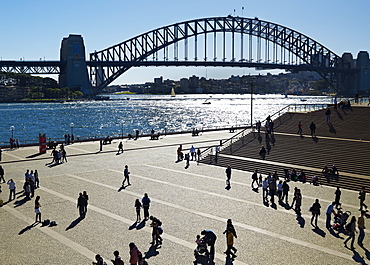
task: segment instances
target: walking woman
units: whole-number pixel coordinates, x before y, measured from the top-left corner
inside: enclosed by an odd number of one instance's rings
[[[352,216],[350,223],[346,225],[346,228],[349,234],[349,236],[344,242],[345,247],[347,247],[348,248],[346,244],[351,238],[351,249],[354,249],[355,233],[357,233],[356,228],[356,217],[354,216]]]
[[[40,196],[37,196],[35,200],[35,205],[36,221],[34,222],[38,223],[36,222],[41,222],[41,213],[40,209],[41,205],[39,201],[40,200]]]
[[[137,218],[136,222],[140,222],[141,221],[141,217],[140,214],[142,205],[139,200],[140,199],[136,199],[134,207],[136,208]]]

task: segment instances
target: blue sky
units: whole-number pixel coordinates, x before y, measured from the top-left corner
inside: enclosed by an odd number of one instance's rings
[[[1,29],[0,56],[2,60],[37,60],[41,58],[47,60],[58,60],[61,40],[71,34],[81,34],[84,38],[87,56],[90,52],[103,49],[150,30],[175,23],[198,18],[233,15],[235,10],[235,15],[251,18],[257,17],[262,20],[273,22],[291,28],[308,36],[319,42],[334,52],[340,55],[344,52],[351,52],[355,57],[360,50],[370,50],[369,18],[370,0],[355,0],[351,1],[337,0],[312,0],[308,1],[296,0],[262,0],[258,1],[220,0],[197,0],[177,1],[163,0],[157,1],[139,0],[135,1],[121,0],[111,0],[99,1],[95,0],[31,1],[27,0],[11,1],[0,0],[1,6],[0,13]],[[192,75],[205,76],[209,78],[226,78],[232,75],[255,73],[254,69],[224,68],[177,68],[173,67],[163,68],[148,67],[131,69],[113,83],[120,84],[142,83],[152,81],[154,77],[162,76],[166,79],[178,79]]]

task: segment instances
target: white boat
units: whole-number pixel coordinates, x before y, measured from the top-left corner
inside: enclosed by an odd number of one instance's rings
[[[172,88],[171,93],[171,97],[175,97],[176,96],[175,93],[174,88]]]

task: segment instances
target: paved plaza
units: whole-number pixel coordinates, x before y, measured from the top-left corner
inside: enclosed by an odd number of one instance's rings
[[[99,142],[76,143],[66,147],[68,162],[56,165],[50,163],[52,159],[49,149],[46,154],[38,155],[38,147],[25,147],[15,150],[3,150],[1,164],[5,171],[5,180],[12,179],[16,181],[17,195],[15,200],[8,202],[9,190],[6,184],[1,184],[2,190],[0,197],[5,203],[0,209],[0,264],[91,264],[96,253],[100,254],[109,265],[114,250],[118,250],[125,263],[129,264],[129,242],[135,242],[141,252],[146,254],[148,264],[153,265],[195,264],[194,252],[196,235],[208,228],[217,234],[215,264],[253,265],[258,264],[369,264],[370,254],[366,248],[370,248],[370,236],[365,237],[364,248],[358,247],[356,234],[355,250],[346,249],[343,243],[348,235],[333,233],[325,228],[325,212],[328,205],[333,201],[335,188],[326,186],[313,186],[308,183],[290,182],[289,199],[291,203],[294,186],[302,190],[302,219],[297,221],[295,212],[278,204],[276,208],[263,204],[261,189],[258,193],[251,189],[251,173],[232,169],[231,189],[225,189],[225,168],[192,161],[186,170],[184,161],[176,163],[176,151],[180,143],[187,151],[192,145],[203,150],[233,136],[227,131],[207,132],[195,137],[188,134],[165,136],[152,141],[147,138],[124,141],[124,154],[117,154],[118,139],[105,146],[99,153]],[[150,214],[159,218],[163,223],[163,245],[157,249],[151,247],[151,229],[149,222],[136,224],[135,200],[141,198],[147,192],[151,200]],[[35,194],[40,196],[42,218],[57,222],[57,226],[35,225],[34,200],[26,201],[23,194],[24,173],[28,170],[39,170],[40,187]],[[238,237],[233,245],[239,250],[234,261],[226,260],[226,238],[223,232],[228,218],[232,218]],[[342,190],[342,210],[349,211],[355,216],[359,216],[358,191]],[[76,206],[78,194],[86,190],[90,198],[86,218],[81,220]],[[317,229],[310,225],[311,214],[308,210],[317,197],[322,207]],[[124,165],[129,165],[131,186],[121,189]]]

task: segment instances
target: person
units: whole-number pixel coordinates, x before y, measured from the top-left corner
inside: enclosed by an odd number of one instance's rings
[[[158,245],[161,244],[162,240],[161,236],[160,235],[160,231],[162,230],[161,225],[162,227],[162,222],[157,218],[153,216],[150,216],[149,219],[153,222],[149,225],[152,227],[152,240],[151,244],[153,245],[154,244]]]
[[[79,196],[77,202],[77,207],[79,210],[80,218],[84,218],[85,216],[85,198],[84,198],[82,193],[79,193]]]
[[[191,158],[192,162],[195,158],[196,160],[196,150],[193,145],[192,145],[190,149]]]
[[[113,252],[114,258],[115,256],[114,260],[112,260],[110,261],[114,264],[112,265],[124,265],[124,263],[119,255],[119,250],[118,252],[117,250]]]
[[[197,150],[197,165],[199,165],[200,160],[201,156],[201,152],[199,147]]]
[[[140,222],[141,221],[141,217],[140,214],[142,205],[139,200],[140,199],[136,199],[134,207],[135,207],[137,216],[136,222]]]
[[[365,187],[362,187],[361,191],[359,193],[360,205],[360,209],[359,209],[361,212],[364,206],[367,209],[368,208],[366,204],[364,203],[366,195]]]
[[[143,203],[144,215],[144,219],[146,222],[149,218],[149,212],[150,200],[148,196],[148,193],[144,193],[144,197],[141,200],[142,205]]]
[[[30,194],[31,196],[31,189],[30,184],[28,179],[27,182],[26,180],[23,186],[23,189],[27,200],[30,200],[31,199]]]
[[[15,199],[16,187],[16,182],[14,182],[11,178],[9,181],[8,179],[7,185],[8,183],[10,193],[9,194],[9,201],[11,201],[12,193],[13,195],[13,199]]]
[[[268,183],[269,185],[267,178],[265,178],[262,183],[263,197],[263,202],[267,202],[269,200],[267,199],[268,193]]]
[[[276,192],[277,189],[276,180],[275,178],[272,178],[269,184],[270,198],[270,200],[271,204],[275,204],[274,199]]]
[[[5,183],[6,182],[4,178],[4,173],[5,173],[3,168],[0,164],[0,182],[2,179],[3,182],[1,183]]]
[[[2,150],[0,146],[0,161],[2,161]]]
[[[298,128],[297,134],[302,135],[302,125],[301,121],[299,121],[297,126]]]
[[[317,227],[318,216],[320,215],[320,210],[321,206],[319,202],[319,198],[318,200],[317,198],[311,207],[310,210],[312,214],[311,221],[311,225],[313,225],[313,221],[315,220],[315,226]]]
[[[285,203],[288,204],[288,195],[290,188],[286,180],[285,182],[284,180],[282,188],[283,190],[281,200],[282,202],[285,198]]]
[[[226,186],[229,187],[230,187],[231,171],[231,167],[232,166],[228,165],[225,171],[226,175]]]
[[[218,161],[219,151],[219,146],[216,146],[215,149],[215,163],[219,162]]]
[[[36,169],[34,173],[35,183],[35,187],[38,188],[39,188],[39,182],[40,184],[39,179],[39,175],[37,170]]]
[[[177,161],[182,161],[183,160],[182,145],[180,145],[177,150]]]
[[[190,157],[189,153],[186,153],[185,156],[186,165],[185,168],[188,168],[190,164]]]
[[[41,205],[39,201],[40,200],[40,196],[37,196],[35,200],[35,208],[36,218],[35,222],[40,222],[41,224],[41,211],[40,209]]]
[[[210,246],[210,251],[211,259],[213,259],[215,254],[215,243],[217,239],[217,237],[213,231],[209,230],[203,230],[202,232],[201,230],[201,235],[205,236],[203,238],[203,239],[205,243],[209,246]]]
[[[124,152],[123,148],[123,144],[121,140],[118,146],[118,155],[121,151],[123,153]]]
[[[365,235],[365,230],[364,232],[365,226],[365,219],[364,217],[366,213],[365,211],[361,211],[361,214],[359,218],[358,216],[358,221],[357,223],[359,231],[358,244],[358,245],[362,247],[363,246],[363,242]]]
[[[145,260],[142,253],[140,251],[138,254],[138,265],[148,265],[148,264]]]
[[[63,149],[61,149],[61,156],[62,158],[61,159],[62,164],[64,161],[67,162],[67,156],[66,151],[63,147]]]
[[[130,244],[129,242],[130,255],[130,259],[129,261],[131,265],[137,265],[138,261],[138,256],[139,252],[140,252],[135,244],[136,243],[131,242]]]
[[[338,186],[335,192],[335,201],[334,199],[335,203],[336,209],[340,209],[341,202],[340,204],[341,191],[339,187]]]
[[[253,190],[254,188],[254,183],[257,183],[257,189],[259,185],[258,184],[258,171],[259,170],[255,169],[253,174],[252,175],[252,181],[251,186]]]
[[[331,112],[330,108],[327,108],[326,113],[325,111],[326,118],[326,122],[329,123],[330,123],[330,118]]]
[[[267,152],[264,146],[262,145],[260,150],[259,153],[259,154],[264,161],[266,154],[266,152]]]
[[[228,255],[227,256],[229,259],[231,254],[234,259],[236,256],[237,249],[233,246],[234,242],[234,237],[237,238],[237,235],[231,219],[228,219],[227,222],[226,230],[222,233],[225,234],[226,234],[227,248],[228,249],[224,253]],[[230,251],[233,250],[233,253]]]
[[[261,124],[262,123],[258,120],[256,124],[256,128],[259,135],[260,134]]]
[[[295,196],[295,209],[294,209],[297,215],[300,216],[301,214],[302,197],[302,195],[300,189],[297,189]]]
[[[277,186],[277,190],[278,194],[279,204],[282,200],[283,186],[283,184],[282,180],[280,180]]]
[[[84,203],[84,209],[85,215],[87,213],[87,209],[89,197],[86,191],[83,191],[83,196],[85,200]]]
[[[354,216],[352,216],[350,223],[346,225],[346,228],[349,234],[349,236],[344,242],[345,247],[348,248],[347,245],[346,245],[349,240],[352,239],[351,242],[351,249],[354,249],[355,233],[357,233],[356,228],[356,217]]]
[[[339,172],[335,164],[332,166],[331,172],[330,172],[332,176],[332,178],[336,179],[337,178],[339,177]]]
[[[334,109],[337,109],[338,104],[337,99],[337,97],[335,97],[334,100]]]
[[[131,185],[129,180],[129,176],[130,172],[129,173],[128,167],[129,166],[125,165],[124,174],[124,179],[122,183],[122,187],[124,187],[125,182],[127,179],[128,185]]]
[[[95,257],[96,262],[94,262],[91,264],[98,265],[106,265],[106,261],[105,263],[103,259],[98,253]]]
[[[329,174],[329,169],[327,165],[325,165],[322,170],[322,174],[326,177],[324,178],[328,178]]]
[[[333,202],[327,207],[326,214],[326,227],[327,229],[331,229],[332,225],[331,227],[331,214],[337,215],[336,214],[336,212],[334,210],[335,202]]]
[[[316,126],[314,122],[311,122],[310,126],[311,136],[314,137],[315,135],[316,130]]]

